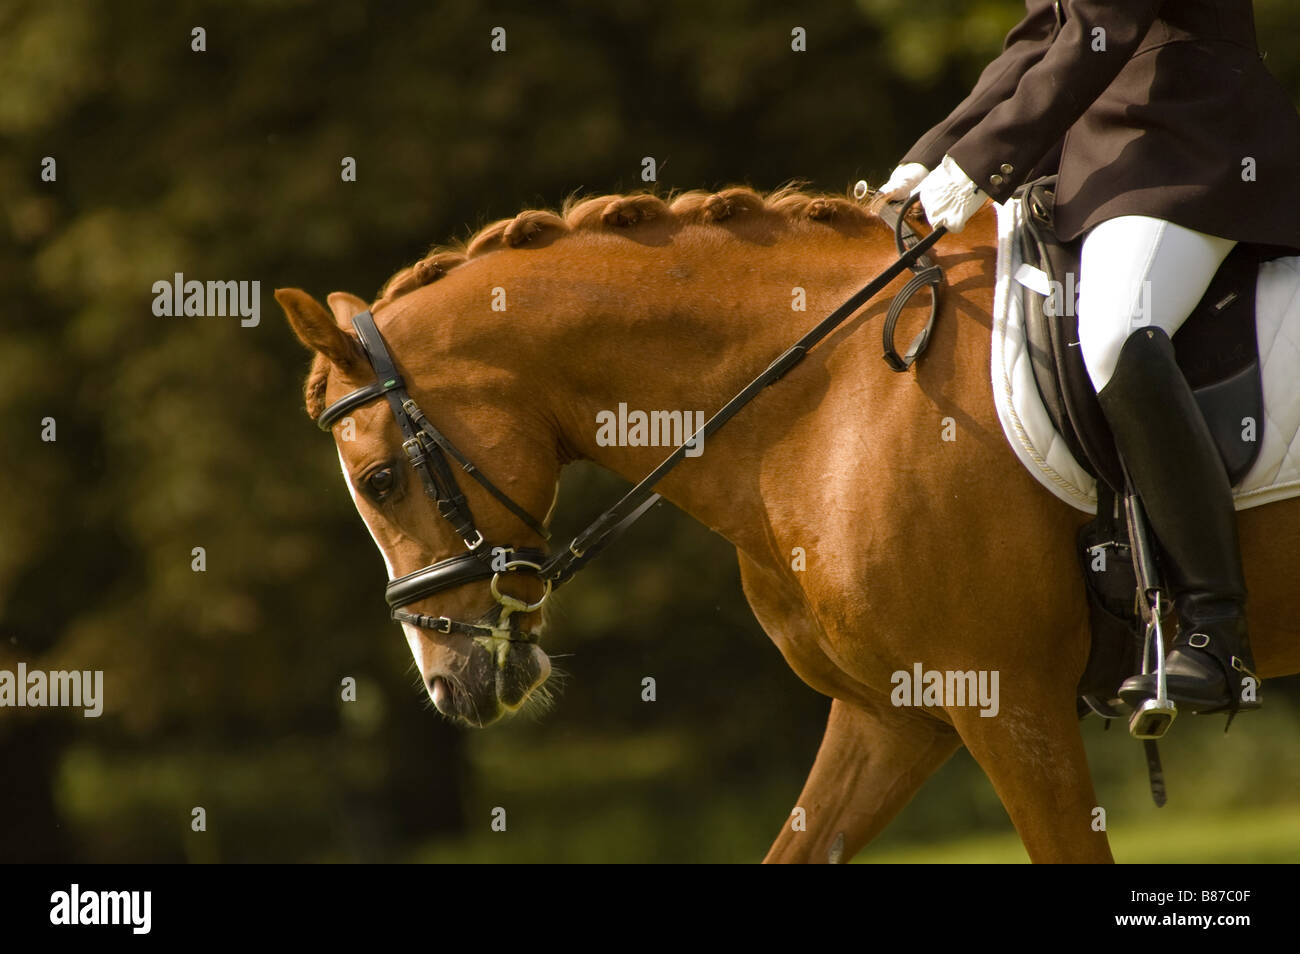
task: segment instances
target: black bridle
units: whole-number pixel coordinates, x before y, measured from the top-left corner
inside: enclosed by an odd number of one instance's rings
[[[325,431],[351,411],[382,397],[387,398],[402,435],[404,452],[441,517],[449,523],[468,550],[388,582],[385,595],[395,620],[446,633],[485,635],[498,631],[511,611],[541,608],[501,594],[496,597],[504,612],[496,628],[404,611],[403,607],[465,583],[491,579],[494,595],[498,594],[498,576],[524,568],[540,572],[547,553],[533,548],[491,547],[477,527],[449,463],[448,456],[542,539],[550,539],[543,524],[496,486],[430,422],[409,393],[370,311],[366,311],[353,318],[353,327],[377,378],[374,382],[349,394],[327,407],[316,421]],[[547,581],[543,602],[552,587]]]
[[[881,210],[894,230],[900,257],[791,346],[613,506],[604,511],[562,551],[552,555],[536,548],[491,546],[478,529],[449,462],[448,457],[537,535],[549,541],[545,525],[496,486],[428,420],[405,386],[371,312],[365,311],[353,318],[353,327],[377,379],[329,405],[316,420],[325,431],[349,412],[384,396],[399,426],[407,459],[422,481],[426,494],[463,542],[468,552],[443,559],[387,583],[385,597],[394,620],[443,633],[530,640],[530,636],[510,627],[510,615],[538,610],[553,593],[661,499],[652,488],[683,460],[688,449],[709,437],[762,391],[788,373],[817,344],[908,267],[915,273],[891,304],[883,332],[885,362],[895,371],[906,371],[925,349],[937,315],[942,272],[924,253],[946,232],[941,226],[922,239],[904,221],[908,209],[918,200],[913,196],[899,211]],[[495,626],[405,611],[406,606],[452,588],[487,579],[499,609]],[[922,288],[929,288],[932,297],[929,321],[901,358],[892,344],[895,325],[907,301]],[[500,576],[523,570],[536,574],[545,587],[539,600],[529,603],[499,592]]]

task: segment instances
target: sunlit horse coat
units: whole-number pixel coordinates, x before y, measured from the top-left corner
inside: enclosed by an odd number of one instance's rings
[[[1300,113],[1261,62],[1250,0],[1027,0],[1028,16],[1008,35],[1002,54],[984,70],[972,94],[912,147],[903,160],[935,168],[946,153],[998,203],[1035,174],[1050,171],[1059,149],[1058,230],[1068,240],[1106,219],[1129,214],[1149,215],[1224,238],[1300,248]]]

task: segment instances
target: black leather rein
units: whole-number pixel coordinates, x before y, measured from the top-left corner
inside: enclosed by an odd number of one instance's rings
[[[613,506],[604,511],[563,550],[549,556],[540,549],[491,546],[485,540],[456,481],[448,457],[539,537],[550,539],[544,525],[490,481],[428,419],[409,394],[369,310],[354,317],[353,326],[377,379],[328,406],[316,421],[325,431],[355,408],[386,397],[401,432],[404,452],[438,511],[463,541],[468,552],[444,559],[389,582],[384,593],[394,620],[439,632],[526,640],[530,637],[509,627],[510,614],[540,609],[553,590],[566,582],[661,499],[652,489],[685,458],[687,450],[714,433],[763,390],[782,378],[814,347],[908,267],[916,273],[893,300],[884,327],[885,360],[894,371],[905,371],[926,348],[937,314],[942,271],[924,255],[946,231],[941,227],[919,239],[905,223],[906,212],[918,200],[914,196],[897,211],[882,216],[893,227],[900,257],[793,344]],[[406,606],[451,588],[488,579],[499,610],[495,626],[464,622],[405,611]],[[929,321],[902,358],[898,356],[892,342],[895,325],[906,303],[917,291],[928,287],[932,296]],[[540,599],[531,605],[499,591],[500,575],[523,570],[534,573],[546,587]]]

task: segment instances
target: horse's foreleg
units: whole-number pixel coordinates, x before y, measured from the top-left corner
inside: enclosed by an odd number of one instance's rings
[[[1113,861],[1105,831],[1105,813],[1099,811],[1073,700],[1069,694],[1051,694],[1021,696],[988,719],[972,708],[955,708],[948,710],[964,742],[993,784],[1033,862],[1108,863]]]
[[[957,735],[949,725],[923,715],[882,705],[868,709],[836,699],[832,706],[827,728],[814,764],[795,808],[764,862],[810,862],[847,861],[885,827],[921,785],[961,745]]]

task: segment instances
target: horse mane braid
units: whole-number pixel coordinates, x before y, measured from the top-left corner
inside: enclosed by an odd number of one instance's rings
[[[766,213],[777,215],[790,222],[811,221],[831,226],[857,224],[873,219],[885,196],[877,194],[863,204],[845,195],[816,194],[805,191],[802,183],[792,182],[765,194],[744,186],[734,186],[715,192],[692,190],[661,196],[645,191],[622,195],[569,196],[558,213],[550,210],[526,210],[483,227],[467,239],[449,246],[435,246],[425,257],[388,278],[371,310],[436,281],[469,259],[500,249],[526,247],[532,239],[547,232],[562,234],[583,231],[626,231],[656,220],[674,221],[683,225],[733,225],[747,216]],[[304,389],[308,413],[315,419],[323,409],[330,364],[317,354]]]
[[[541,234],[599,230],[628,230],[653,220],[670,220],[685,225],[725,224],[752,214],[774,213],[792,222],[809,221],[833,224],[865,221],[874,217],[877,202],[860,203],[847,196],[808,193],[796,181],[764,194],[746,186],[735,186],[711,193],[701,190],[690,190],[661,197],[651,192],[589,197],[569,196],[558,213],[550,210],[525,210],[512,217],[488,224],[466,240],[450,246],[435,246],[426,257],[390,277],[371,308],[376,308],[432,282],[471,258],[504,248],[521,248]]]

